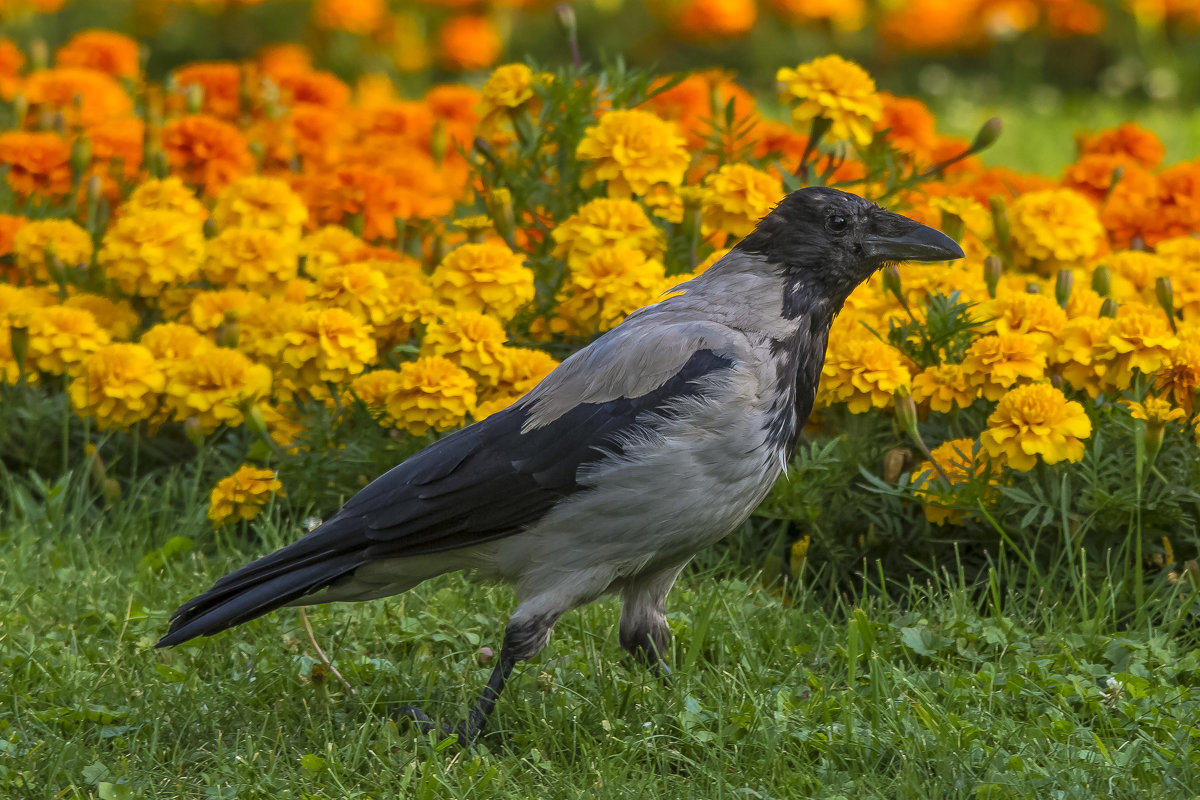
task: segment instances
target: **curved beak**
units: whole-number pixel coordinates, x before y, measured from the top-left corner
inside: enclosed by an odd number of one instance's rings
[[[960,246],[948,236],[932,228],[891,212],[878,208],[872,220],[870,230],[863,240],[864,254],[870,259],[884,262],[913,261],[941,261],[962,258],[964,253]]]

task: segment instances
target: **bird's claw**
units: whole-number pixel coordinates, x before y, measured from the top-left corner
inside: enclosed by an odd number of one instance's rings
[[[476,738],[463,722],[453,726],[436,722],[421,709],[411,705],[405,705],[397,708],[393,713],[393,718],[407,717],[412,720],[423,733],[437,732],[443,738],[456,737],[460,745],[466,746],[472,743]]]

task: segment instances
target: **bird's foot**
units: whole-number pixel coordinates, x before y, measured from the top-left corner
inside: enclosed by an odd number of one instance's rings
[[[435,722],[420,708],[410,705],[406,705],[396,708],[392,715],[395,720],[405,716],[414,721],[420,730],[424,733],[437,732],[441,738],[455,737],[461,746],[467,746],[473,743],[481,731],[479,727],[472,726],[468,723],[460,723],[456,725]]]

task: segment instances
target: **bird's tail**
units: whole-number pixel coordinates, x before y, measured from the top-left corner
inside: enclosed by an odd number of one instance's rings
[[[353,571],[363,563],[362,553],[313,548],[311,540],[305,538],[259,559],[220,579],[207,591],[184,603],[172,616],[169,631],[155,646],[160,647],[175,645],[201,635],[210,635],[257,617],[328,586],[340,577]]]

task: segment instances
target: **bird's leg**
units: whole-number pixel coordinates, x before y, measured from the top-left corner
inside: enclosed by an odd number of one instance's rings
[[[447,736],[457,736],[461,744],[468,744],[474,741],[483,730],[516,663],[531,658],[543,649],[548,640],[558,614],[535,616],[523,614],[520,607],[508,623],[499,659],[478,699],[469,711],[466,721],[455,726],[439,725],[420,709],[414,706],[404,706],[397,709],[396,714],[407,716],[416,721],[425,732],[439,730]]]
[[[635,577],[626,583],[622,596],[622,607],[619,629],[620,642],[623,648],[662,677],[667,678],[672,674],[666,660],[671,637],[671,632],[666,620],[665,605],[667,594],[686,562],[662,570]]]

